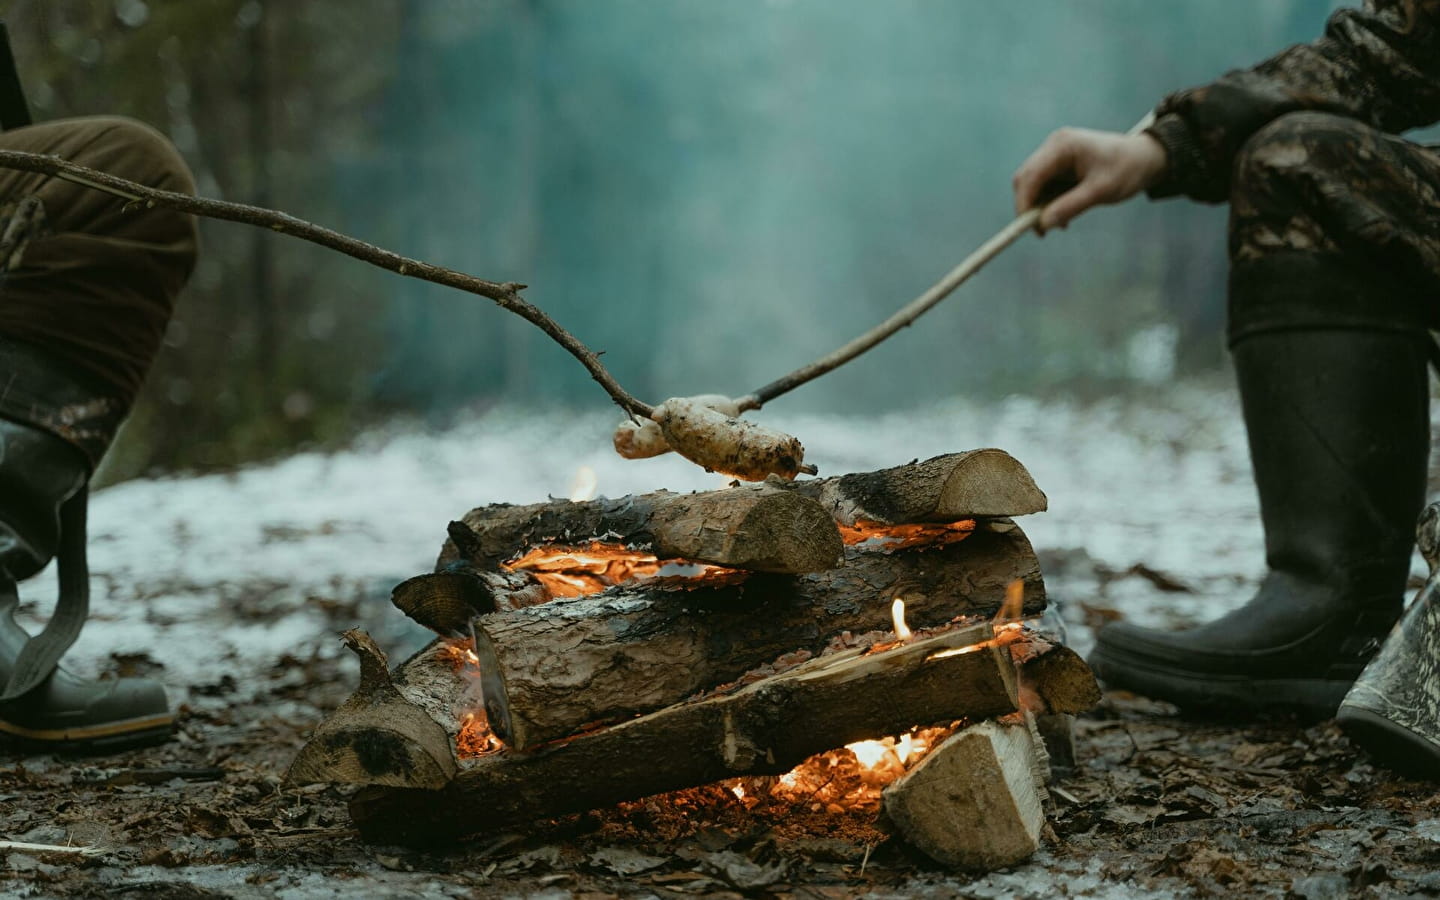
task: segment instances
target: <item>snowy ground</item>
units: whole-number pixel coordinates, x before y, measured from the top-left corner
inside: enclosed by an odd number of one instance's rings
[[[395,656],[423,639],[386,602],[393,583],[431,568],[447,522],[477,505],[567,496],[582,465],[595,469],[602,494],[713,488],[724,482],[676,458],[623,462],[607,449],[614,416],[549,416],[500,411],[437,434],[405,429],[369,436],[344,454],[305,454],[227,475],[133,481],[97,493],[91,515],[95,618],[72,654],[78,668],[127,667],[156,674],[195,717],[181,740],[193,757],[248,770],[280,821],[305,805],[301,796],[278,800],[271,719],[226,711],[264,706],[292,744],[313,722],[316,695],[333,707],[354,682],[351,662],[341,658],[337,630],[357,624],[369,628]],[[1084,404],[1016,398],[986,407],[959,403],[879,418],[807,417],[766,410],[765,422],[800,436],[823,475],[869,470],[953,450],[999,445],[1025,463],[1050,498],[1050,512],[1021,521],[1046,565],[1050,594],[1066,605],[1076,649],[1089,648],[1083,605],[1112,609],[1144,623],[1178,624],[1203,619],[1244,600],[1264,566],[1242,426],[1229,390],[1189,385],[1127,401]],[[161,858],[130,845],[91,873],[112,894],[158,882],[212,891],[165,896],[398,896],[430,891],[456,895],[493,890],[569,896],[564,877],[485,888],[484,880],[445,878],[446,865],[416,873],[349,840],[333,861],[350,881],[338,885],[321,864],[251,851],[242,865],[204,865],[225,855],[211,846],[184,856],[171,840]],[[1055,848],[1027,867],[972,882],[932,871],[875,891],[874,896],[950,895],[1119,897],[1194,892],[1198,883],[1180,863],[1136,884],[1137,873]],[[1081,735],[1108,767],[1070,793],[1077,798],[1067,821],[1090,815],[1117,853],[1144,819],[1114,820],[1103,784],[1122,790],[1120,770],[1151,736],[1163,750],[1176,732],[1166,709],[1111,703]],[[32,790],[58,798],[115,770],[79,770],[65,760],[14,759],[0,770],[0,789],[9,801]],[[1246,747],[1310,746],[1306,764],[1356,765],[1336,733],[1282,729],[1244,734]],[[45,883],[74,885],[52,870],[65,864],[10,855],[11,889],[46,896]],[[85,834],[14,813],[0,837],[56,840]],[[24,596],[43,611],[54,594],[47,574],[28,586]],[[1160,592],[1136,565],[1184,584],[1190,592]],[[129,827],[97,836],[123,845],[138,833]],[[343,835],[343,822],[325,822],[309,831]],[[815,890],[808,895],[847,896],[865,892],[859,883],[850,891]],[[233,823],[215,832],[248,847]],[[1201,742],[1227,740],[1218,732],[1195,732]],[[668,894],[636,886],[635,896]],[[217,755],[207,742],[232,748]]]
[[[726,482],[673,456],[625,462],[607,449],[613,415],[575,417],[496,412],[440,434],[404,431],[371,435],[350,452],[331,455],[310,453],[232,474],[133,481],[99,492],[92,501],[91,554],[97,619],[73,654],[78,658],[102,658],[113,652],[148,652],[177,688],[207,681],[217,653],[259,667],[318,639],[327,640],[321,612],[306,606],[305,597],[350,592],[380,599],[396,581],[430,569],[448,521],[485,502],[529,502],[569,494],[581,466],[593,468],[602,494],[717,488]],[[768,412],[766,422],[800,436],[823,475],[870,470],[950,451],[985,446],[1004,447],[1025,464],[1050,497],[1050,511],[1022,522],[1037,548],[1047,557],[1082,554],[1103,568],[1123,573],[1138,562],[1170,574],[1197,589],[1164,611],[1125,601],[1128,586],[1148,603],[1155,593],[1142,578],[1105,584],[1103,598],[1140,618],[1203,615],[1202,608],[1239,599],[1263,565],[1243,433],[1232,399],[1221,390],[1191,388],[1168,393],[1151,403],[1078,405],[1017,398],[992,406],[950,405],[878,418],[800,417]],[[54,592],[43,576],[26,596],[45,606]],[[1094,592],[1099,584],[1070,585],[1051,579],[1052,594]],[[167,625],[164,644],[154,641],[157,620]],[[256,602],[285,616],[256,616]]]

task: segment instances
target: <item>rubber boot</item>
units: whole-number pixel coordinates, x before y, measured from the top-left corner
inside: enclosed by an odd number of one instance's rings
[[[0,419],[0,684],[6,683],[29,636],[13,619],[18,602],[17,582],[41,570],[54,555],[61,536],[59,509],[64,502],[84,487],[88,474],[83,456],[64,441],[46,432]],[[162,684],[144,678],[111,678],[89,682],[57,667],[45,680],[16,699],[0,703],[0,732],[19,738],[31,749],[102,751],[165,740],[173,731],[173,722]]]
[[[1440,503],[1428,506],[1417,528],[1417,542],[1430,567],[1429,579],[1341,703],[1336,719],[1348,735],[1389,768],[1414,777],[1440,781]]]
[[[1100,630],[1090,662],[1105,684],[1178,704],[1181,708],[1242,716],[1277,710],[1294,711],[1307,718],[1329,718],[1400,614],[1411,554],[1413,526],[1424,499],[1429,439],[1426,334],[1397,317],[1397,328],[1321,327],[1267,314],[1265,321],[1291,326],[1257,328],[1241,335],[1232,346],[1259,497],[1269,570],[1256,596],[1247,605],[1205,626],[1168,634],[1121,623]],[[1328,283],[1307,278],[1298,285],[1269,282],[1278,293],[1311,288],[1324,293]],[[1355,292],[1359,287],[1330,281],[1329,289]]]

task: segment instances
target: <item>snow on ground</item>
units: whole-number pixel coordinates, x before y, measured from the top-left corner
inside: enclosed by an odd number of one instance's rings
[[[672,455],[642,462],[621,460],[608,447],[615,414],[571,415],[502,410],[478,417],[440,433],[404,428],[369,435],[345,452],[304,454],[231,474],[137,480],[99,491],[92,500],[91,549],[96,618],[72,653],[78,667],[111,654],[149,652],[173,687],[211,683],[217,655],[233,665],[267,667],[284,654],[336,646],[332,627],[306,597],[361,596],[369,625],[399,617],[386,602],[391,585],[431,567],[448,522],[475,506],[497,502],[525,503],[568,494],[580,466],[594,468],[602,494],[717,488],[726,482]],[[1165,610],[1139,606],[1155,597],[1154,586],[1138,578],[1051,577],[1052,597],[1121,606],[1141,621],[1203,618],[1241,599],[1264,565],[1242,428],[1234,395],[1221,387],[1184,386],[1143,398],[1085,404],[1018,397],[987,405],[958,402],[878,417],[807,416],[766,409],[760,419],[800,437],[824,475],[869,470],[946,452],[985,446],[1002,446],[1026,464],[1050,499],[1050,511],[1022,521],[1043,559],[1087,563],[1057,567],[1061,572],[1126,571],[1137,563],[1168,573],[1195,589]],[[54,586],[42,575],[24,594],[47,610]],[[166,640],[153,640],[162,623]]]

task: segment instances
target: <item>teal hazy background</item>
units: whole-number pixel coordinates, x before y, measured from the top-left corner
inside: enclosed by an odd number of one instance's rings
[[[1065,124],[1125,130],[1165,94],[1320,35],[1330,0],[1094,0],[1069,4],[964,0],[312,0],[19,0],[2,4],[37,118],[103,113],[134,114],[169,133],[196,171],[203,194],[278,208],[404,253],[486,277],[530,284],[527,296],[597,351],[622,383],[641,397],[751,390],[862,332],[922,290],[1011,218],[1010,173],[1052,128]],[[227,466],[303,446],[332,446],[391,416],[417,416],[435,424],[490,404],[596,407],[608,400],[571,359],[530,326],[481,299],[391,275],[294,240],[229,223],[205,222],[205,255],[109,475]],[[1023,241],[924,320],[857,362],[779,401],[799,409],[866,412],[923,404],[952,395],[1119,391],[1221,369],[1225,210],[1168,200],[1093,212],[1064,233]]]

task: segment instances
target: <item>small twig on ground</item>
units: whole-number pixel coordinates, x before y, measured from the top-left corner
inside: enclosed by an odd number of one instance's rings
[[[104,852],[102,848],[91,846],[76,846],[43,844],[4,840],[0,840],[0,851],[13,850],[31,853],[50,853],[84,855],[96,855]]]
[[[0,150],[0,168],[41,173],[119,197],[134,204],[172,209],[185,213],[268,228],[323,246],[403,276],[412,277],[482,296],[537,326],[574,356],[623,410],[648,418],[653,409],[624,390],[600,362],[597,355],[544,312],[519,296],[525,285],[513,282],[494,282],[404,256],[278,211],[152,188],[49,155]]]

